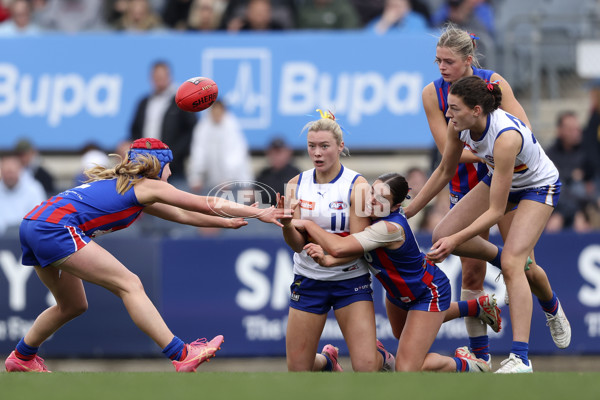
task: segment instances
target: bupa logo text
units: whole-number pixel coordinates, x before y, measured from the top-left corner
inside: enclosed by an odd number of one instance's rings
[[[26,117],[36,117],[47,116],[48,126],[57,127],[65,117],[72,117],[82,112],[86,112],[94,117],[114,116],[119,112],[122,87],[122,79],[120,75],[99,74],[93,75],[87,80],[79,74],[74,73],[58,74],[53,75],[43,74],[37,77],[25,73],[21,73],[15,65],[7,63],[0,63],[0,116],[5,116],[17,112]]]

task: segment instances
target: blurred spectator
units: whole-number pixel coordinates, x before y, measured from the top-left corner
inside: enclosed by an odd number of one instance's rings
[[[378,34],[384,34],[390,32],[406,33],[407,32],[424,32],[429,28],[427,20],[420,14],[412,10],[411,5],[409,0],[386,0],[384,9],[381,15],[370,22],[366,27],[367,30],[372,31]]]
[[[131,145],[133,141],[127,140],[123,140],[118,143],[114,151],[115,154],[120,155],[122,159],[126,159]],[[117,160],[114,161],[118,162]]]
[[[235,18],[230,21],[227,27],[228,32],[247,31],[256,31],[279,30],[283,30],[284,28],[282,24],[281,24],[272,17],[271,0],[249,0],[243,18]]]
[[[38,151],[28,139],[20,139],[15,147],[15,153],[19,157],[25,173],[27,173],[33,178],[41,183],[44,188],[47,197],[56,194],[54,178],[41,164],[41,158]]]
[[[447,0],[445,4],[435,11],[432,16],[432,21],[436,26],[440,26],[447,22],[451,21],[460,26],[464,27],[468,25],[478,28],[469,32],[481,33],[483,30],[495,38],[496,32],[494,11],[490,3],[485,0]]]
[[[104,22],[102,10],[103,4],[103,0],[48,0],[43,4],[39,5],[34,14],[34,20],[42,29],[62,32],[73,33],[87,31],[98,31],[105,30],[107,27]]]
[[[361,27],[359,16],[356,11],[350,0],[305,0],[298,8],[298,20],[297,27],[301,29],[356,29]]]
[[[426,21],[427,21],[428,27],[432,27],[432,18],[430,6],[430,2],[426,0],[410,0],[411,8],[414,12],[421,14]]]
[[[595,191],[594,198],[598,199],[598,206],[600,206],[600,79],[591,82],[590,89],[590,102],[591,108],[583,134],[584,151],[586,154],[586,159],[589,164],[593,165],[594,169],[595,187]]]
[[[293,150],[287,144],[283,138],[277,137],[271,141],[266,151],[267,166],[261,170],[256,179],[256,181],[267,186],[267,189],[258,185],[257,190],[261,190],[262,199],[261,204],[267,204],[276,205],[276,192],[285,195],[285,186],[289,180],[297,175],[302,171],[293,164]]]
[[[194,0],[191,7],[187,22],[186,29],[190,31],[213,31],[219,28],[224,10],[222,2],[219,0]]]
[[[14,0],[10,6],[10,18],[0,24],[0,36],[34,35],[39,34],[40,30],[39,26],[31,21],[32,11],[29,1],[25,0]]]
[[[423,215],[417,231],[422,232],[432,233],[435,228],[448,212],[450,207],[449,194],[448,186],[446,186],[433,200],[430,204],[421,211],[425,215]]]
[[[6,21],[6,20],[10,19],[10,10],[7,4],[3,4],[5,3],[2,1],[0,1],[0,22]]]
[[[24,173],[19,157],[13,154],[3,156],[0,162],[0,234],[4,234],[17,235],[19,226],[23,217],[37,205],[47,198],[42,185],[28,174]]]
[[[126,12],[129,4],[131,0],[104,0],[104,4],[103,8],[105,21],[109,26],[114,27],[117,22]],[[156,13],[161,14],[165,8],[165,4],[167,0],[149,0],[148,3],[153,11]],[[37,1],[45,1],[43,0],[34,0]]]
[[[276,26],[280,26],[278,29],[290,29],[295,26],[296,14],[295,0],[269,0],[271,17],[269,20]],[[230,30],[235,31],[240,30],[242,25],[248,14],[247,10],[252,0],[230,0],[224,10],[222,20],[219,28],[223,30]]]
[[[480,62],[484,68],[493,69],[496,65],[495,20],[493,9],[489,3],[484,0],[446,0],[446,3],[433,13],[432,18],[432,23],[434,26],[441,27],[447,23],[451,22],[470,33],[474,34],[478,38],[476,42],[477,50],[483,57]]]
[[[81,150],[80,167],[79,173],[75,177],[73,182],[75,186],[79,185],[85,182],[88,178],[84,173],[84,171],[93,167],[98,166],[109,167],[111,163],[108,156],[100,147],[93,143],[90,143]]]
[[[547,225],[547,231],[555,231],[566,228],[573,228],[576,214],[585,207],[592,194],[590,191],[593,177],[593,167],[587,161],[582,140],[582,130],[577,115],[574,111],[565,111],[558,115],[556,123],[556,142],[545,152],[557,167],[562,185],[559,201]]]
[[[164,61],[157,61],[152,65],[151,74],[152,92],[141,100],[137,106],[130,130],[130,139],[134,140],[144,137],[156,138],[166,143],[172,151],[174,159],[170,166],[173,175],[169,181],[178,188],[184,187],[185,177],[184,165],[189,154],[192,133],[197,122],[196,114],[181,110],[176,104],[174,100],[176,89],[172,84],[171,71],[169,64]]]
[[[587,232],[600,229],[600,207],[597,202],[589,201],[576,213],[573,226],[573,230],[580,233]]]
[[[374,19],[382,14],[384,8],[385,0],[350,0],[357,13],[360,19],[360,25],[364,26]]]
[[[187,26],[187,22],[193,0],[167,0],[164,10],[162,14],[162,18],[166,26],[172,29],[181,30],[185,30]]]
[[[103,9],[105,22],[111,27],[115,27],[118,20],[120,20],[125,13],[129,0],[104,0],[104,5]]]
[[[188,183],[193,192],[206,193],[217,185],[223,184],[230,181],[251,181],[253,176],[251,168],[247,142],[236,117],[227,110],[223,102],[217,100],[208,110],[204,112],[200,120],[194,129],[190,154],[190,161],[188,165]]]
[[[163,21],[159,13],[153,9],[148,0],[129,0],[121,18],[116,21],[115,26],[117,30],[137,32],[141,32],[164,29]]]

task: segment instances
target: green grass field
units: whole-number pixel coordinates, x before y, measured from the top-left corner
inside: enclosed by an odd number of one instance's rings
[[[546,400],[555,399],[575,400],[600,399],[600,373],[553,372],[541,372],[528,375],[518,375],[427,373],[372,373],[368,374],[346,373],[304,373],[270,372],[266,373],[226,372],[204,372],[192,374],[160,373],[78,373],[61,372],[49,374],[0,373],[0,399],[36,399],[51,400],[80,399],[85,400],[148,399],[218,399],[305,400],[358,399],[371,400],[390,399],[422,400],[483,399],[487,400],[502,399]]]

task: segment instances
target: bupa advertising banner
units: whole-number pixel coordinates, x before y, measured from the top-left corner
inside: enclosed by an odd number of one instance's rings
[[[42,37],[0,38],[0,116],[1,120],[0,149],[11,149],[22,135],[29,137],[43,150],[78,150],[88,143],[93,142],[108,150],[114,149],[119,142],[127,137],[137,102],[150,91],[150,67],[156,60],[166,60],[172,67],[175,86],[195,76],[208,76],[219,85],[219,98],[225,101],[240,121],[251,148],[260,149],[265,147],[273,135],[284,135],[295,148],[304,148],[306,138],[301,135],[302,128],[308,121],[319,118],[316,109],[330,109],[348,133],[346,143],[349,148],[373,149],[424,148],[433,144],[421,103],[421,92],[424,86],[439,76],[434,62],[436,37],[431,33],[377,35],[359,31],[351,32],[304,33],[299,32],[231,34],[199,34],[165,33],[158,34],[46,35]]]
[[[281,238],[252,239],[244,238],[223,238],[161,239],[143,240],[101,237],[99,242],[140,277],[150,297],[158,307],[172,331],[186,341],[222,334],[227,339],[219,355],[226,356],[283,356],[285,352],[286,319],[289,300],[289,287],[292,282],[292,253]],[[561,233],[553,235],[543,235],[536,249],[536,258],[545,269],[554,290],[559,297],[572,326],[572,341],[568,349],[560,350],[555,347],[546,324],[544,315],[534,297],[530,350],[534,354],[600,354],[600,234]],[[44,345],[43,355],[50,357],[110,357],[159,356],[160,352],[156,345],[135,327],[119,299],[105,289],[86,284],[90,309],[82,316],[66,325]],[[41,311],[53,303],[53,298],[41,284],[30,267],[21,267],[17,240],[0,240],[0,354],[8,354]],[[511,343],[511,327],[508,306],[504,305],[505,286],[496,268],[488,265],[485,287],[488,292],[495,293],[502,310],[503,328],[499,334],[490,331],[492,353],[508,354]],[[431,350],[451,355],[455,348],[468,344],[464,323],[460,319],[444,323]],[[376,279],[373,283],[378,336],[388,348],[394,349],[397,345],[386,317],[383,290]],[[331,311],[319,345],[331,343],[339,347],[342,354],[347,354],[347,348]],[[459,299],[461,274],[459,258],[452,256],[440,265],[451,281],[454,301]],[[426,249],[430,244],[428,236],[418,236],[419,244]]]
[[[185,274],[187,285],[198,290],[166,290],[163,294],[163,309],[175,330],[191,335],[207,331],[206,335],[223,334],[227,341],[223,348],[223,355],[281,355],[285,353],[285,334],[290,285],[292,281],[292,254],[283,240],[229,241],[199,242],[174,241],[166,244],[162,262],[172,266],[163,270],[163,282],[167,288],[176,286],[180,276]],[[587,235],[564,233],[555,235],[543,235],[536,249],[537,262],[544,267],[553,288],[559,297],[572,326],[572,342],[568,349],[560,350],[554,345],[541,308],[534,297],[530,352],[540,354],[599,353],[600,347],[600,271],[600,234]],[[484,288],[490,293],[495,293],[502,310],[503,328],[499,334],[489,330],[492,352],[508,353],[512,342],[509,308],[504,304],[505,286],[497,268],[489,265]],[[443,324],[432,350],[451,355],[455,348],[468,344],[468,338],[462,318]],[[378,336],[387,347],[393,349],[397,346],[385,313],[385,294],[378,281],[374,279],[373,286]],[[451,256],[440,265],[452,283],[453,301],[460,300],[461,267],[459,257]],[[340,348],[342,354],[347,354],[347,348],[331,311],[321,339],[321,345],[332,343]],[[419,243],[425,250],[431,245],[430,236],[418,236]],[[197,260],[194,269],[189,264],[189,258]],[[194,248],[194,256],[190,257],[186,249]],[[195,302],[199,307],[191,309],[187,305]]]

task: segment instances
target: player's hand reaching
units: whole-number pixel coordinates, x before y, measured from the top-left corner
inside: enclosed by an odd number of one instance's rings
[[[458,244],[454,239],[453,236],[448,236],[440,239],[434,243],[430,250],[426,255],[427,259],[435,263],[441,262],[449,256]]]
[[[297,207],[297,203],[294,205],[289,205],[286,207],[286,197],[279,194],[281,193],[277,193],[276,198],[277,205],[277,209],[283,211],[283,212],[279,218],[280,222],[281,222],[282,226],[290,227],[291,226],[294,215],[295,208]]]
[[[286,211],[272,206],[268,208],[261,209],[257,216],[260,221],[267,223],[272,223],[280,227],[284,227],[279,221]]]
[[[248,222],[243,218],[232,218],[228,220],[228,224],[227,228],[232,229],[238,229],[243,226],[248,225]]]

